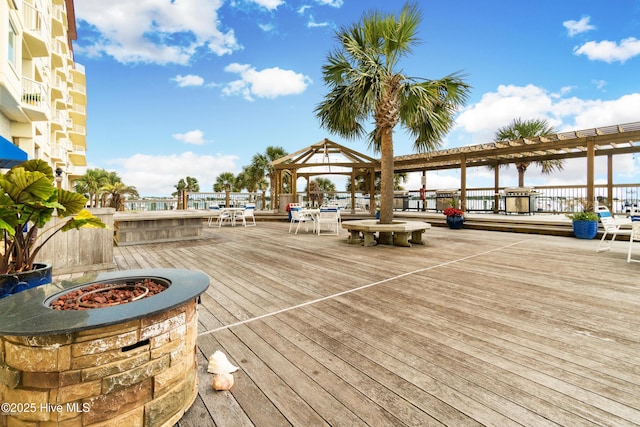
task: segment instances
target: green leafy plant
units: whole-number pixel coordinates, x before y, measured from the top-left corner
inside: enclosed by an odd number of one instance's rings
[[[101,228],[107,227],[104,223],[84,208],[87,200],[83,195],[56,187],[52,168],[43,160],[35,159],[19,164],[0,176],[0,229],[4,236],[4,245],[2,249],[0,261],[0,274],[12,274],[32,270],[35,258],[39,251],[56,233],[84,227]],[[44,228],[53,217],[54,210],[59,218],[67,218],[56,225]],[[37,236],[42,229],[42,237]]]
[[[568,214],[567,217],[573,221],[596,221],[596,223],[599,219],[598,215],[594,212],[590,211],[580,211],[582,212],[571,213],[573,214]]]

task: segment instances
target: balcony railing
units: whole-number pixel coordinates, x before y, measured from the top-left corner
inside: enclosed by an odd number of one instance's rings
[[[86,94],[86,89],[85,85],[76,83],[73,83],[69,85],[69,89],[76,92],[83,94]]]
[[[86,135],[86,127],[81,125],[75,124],[68,130],[71,132],[82,135]]]
[[[34,107],[43,108],[48,104],[48,100],[46,90],[44,84],[28,78],[24,77],[22,79],[22,100],[23,104],[27,104]]]
[[[71,111],[81,114],[86,115],[86,108],[84,105],[78,104],[73,104],[71,107]]]
[[[42,40],[46,40],[49,34],[49,30],[45,19],[41,10],[37,9],[34,5],[27,3],[22,3],[23,9],[24,29],[32,34]]]

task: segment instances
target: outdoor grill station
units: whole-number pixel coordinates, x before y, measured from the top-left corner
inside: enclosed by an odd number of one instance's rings
[[[531,214],[535,212],[536,208],[536,203],[537,197],[540,193],[536,192],[532,187],[513,187],[504,189],[504,199],[505,213],[508,214],[512,213],[519,214]]]
[[[447,208],[452,206],[453,200],[459,196],[458,190],[454,189],[445,189],[441,190],[436,190],[436,211],[442,211]]]

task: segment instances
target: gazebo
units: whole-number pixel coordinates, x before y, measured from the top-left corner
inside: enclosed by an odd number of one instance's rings
[[[274,200],[277,201],[279,210],[284,209],[287,203],[292,202],[297,192],[296,183],[298,178],[303,177],[307,180],[307,190],[312,176],[329,175],[346,175],[351,177],[351,182],[354,183],[357,176],[364,174],[370,182],[368,188],[375,189],[375,172],[380,169],[380,161],[325,138],[325,139],[310,146],[278,159],[270,163],[275,171],[275,183]],[[289,178],[291,185],[291,194],[283,193],[283,185]],[[351,187],[351,199],[352,213],[355,205],[355,185]],[[375,213],[375,203],[370,203],[370,212]]]

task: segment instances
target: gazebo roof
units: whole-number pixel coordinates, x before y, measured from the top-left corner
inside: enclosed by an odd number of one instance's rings
[[[351,174],[353,169],[379,167],[379,160],[363,154],[325,138],[325,139],[310,146],[273,161],[271,164],[276,170],[296,170],[298,176],[313,175],[338,174]]]

